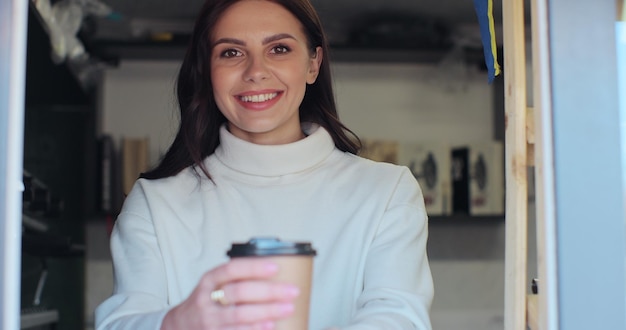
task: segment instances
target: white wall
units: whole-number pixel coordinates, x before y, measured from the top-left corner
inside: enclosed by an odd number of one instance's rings
[[[458,77],[447,76],[445,67],[411,64],[351,64],[341,63],[333,67],[339,115],[346,124],[361,136],[406,141],[442,140],[454,143],[477,139],[491,139],[493,135],[492,124],[493,111],[491,87],[487,83],[485,74],[468,75],[460,71]],[[443,81],[444,77],[454,79],[456,81]]]
[[[161,153],[165,151],[175,134],[178,115],[176,111],[175,86],[176,77],[179,66],[179,62],[157,62],[141,61],[137,62],[125,61],[117,68],[106,71],[101,88],[100,128],[103,133],[112,135],[117,143],[124,137],[134,138],[141,137],[148,137],[150,142],[150,162],[155,162]]]
[[[339,115],[347,126],[363,137],[383,138],[405,141],[443,140],[453,143],[492,138],[492,92],[484,73],[460,71],[458,77],[446,73],[446,68],[434,66],[422,66],[415,64],[356,64],[338,63],[333,69]],[[174,95],[174,85],[179,63],[172,61],[153,62],[143,61],[125,61],[116,69],[107,70],[102,84],[101,131],[119,139],[123,137],[150,137],[151,160],[155,162],[168,146],[175,132],[178,115]],[[442,77],[456,81],[442,81]]]
[[[455,144],[475,140],[490,140],[493,135],[493,95],[484,72],[477,72],[453,65],[429,66],[414,64],[358,64],[338,63],[333,68],[339,114],[344,123],[362,137],[409,141],[440,140]],[[106,72],[102,87],[101,130],[118,140],[122,137],[149,137],[151,145],[150,159],[154,162],[170,143],[176,127],[174,93],[174,84],[179,62],[140,62],[124,61],[120,67]],[[431,259],[436,294],[433,309],[434,330],[472,329],[481,330],[502,329],[504,282],[504,260],[497,258],[458,260],[448,258],[444,260]],[[102,276],[102,270],[108,268],[109,260],[92,260],[89,264],[100,271],[88,272],[87,318],[91,320],[93,308],[111,291],[110,277]],[[491,242],[480,242],[492,248],[503,250],[503,238]],[[495,235],[504,236],[504,223],[495,225]],[[102,235],[102,231],[87,231],[93,235]]]

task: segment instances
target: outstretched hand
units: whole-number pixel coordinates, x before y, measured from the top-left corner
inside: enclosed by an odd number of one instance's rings
[[[294,300],[299,294],[298,288],[292,284],[272,282],[271,278],[278,273],[278,266],[266,260],[246,258],[239,258],[232,260],[209,271],[202,276],[198,284],[187,299],[169,311],[164,318],[161,330],[179,329],[198,330],[265,330],[273,329],[276,321],[290,316],[294,310]]]

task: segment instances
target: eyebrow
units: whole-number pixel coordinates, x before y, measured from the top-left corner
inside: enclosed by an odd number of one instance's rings
[[[276,41],[283,39],[293,39],[295,40],[296,38],[290,34],[286,33],[280,33],[270,36],[269,36],[263,39],[262,44],[265,45],[270,43]],[[243,46],[247,45],[246,44],[245,42],[239,39],[231,38],[221,38],[219,39],[213,43],[213,47],[217,46],[219,44],[225,43],[238,45]]]

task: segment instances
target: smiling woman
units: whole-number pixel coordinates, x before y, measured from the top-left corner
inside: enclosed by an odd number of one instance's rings
[[[285,320],[306,315],[309,329],[431,329],[429,311],[433,295],[433,284],[426,252],[427,220],[421,189],[408,168],[358,157],[359,139],[339,121],[331,81],[327,41],[319,19],[308,0],[207,0],[199,15],[177,80],[180,123],[175,139],[160,163],[138,180],[127,197],[110,239],[116,280],[114,293],[96,309],[97,329],[285,329]],[[316,249],[311,287],[284,279],[289,270],[285,264],[265,258],[227,258],[226,252],[233,244],[265,236],[312,244]],[[300,303],[310,292],[310,308]]]
[[[320,46],[314,48],[310,46],[301,23],[286,8],[271,2],[254,2],[244,1],[235,4],[226,10],[215,26],[212,34],[213,46],[211,57],[211,77],[216,103],[222,114],[228,119],[230,132],[241,139],[258,144],[281,144],[294,142],[304,137],[300,127],[299,108],[304,96],[307,84],[313,84],[317,77],[322,59],[322,50]]]

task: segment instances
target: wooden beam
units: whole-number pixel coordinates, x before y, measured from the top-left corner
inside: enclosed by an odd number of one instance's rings
[[[536,309],[534,321],[536,329],[559,329],[558,312],[557,283],[557,272],[555,194],[555,179],[553,136],[552,107],[549,35],[549,19],[547,2],[543,0],[531,0],[532,60],[533,94],[534,115],[533,120],[535,138],[534,149],[535,206],[537,266],[539,282],[538,294],[534,296],[534,304],[528,307]]]
[[[502,3],[503,12],[504,66],[505,90],[505,142],[506,202],[505,216],[506,220],[505,267],[505,330],[526,330],[527,229],[528,185],[527,178],[526,97],[526,74],[524,4],[524,0],[509,0]]]
[[[538,320],[539,311],[537,307],[537,295],[533,294],[529,294],[527,297],[527,325],[530,330],[540,330]]]
[[[529,107],[527,108],[526,109],[526,139],[528,144],[535,144],[535,118],[534,111],[535,111],[533,107]]]
[[[529,167],[533,167],[536,165],[535,162],[535,145],[533,144],[528,143],[526,147],[527,161],[527,166]]]
[[[526,129],[527,151],[527,166],[535,166],[535,121],[534,108],[530,107],[526,109]]]

